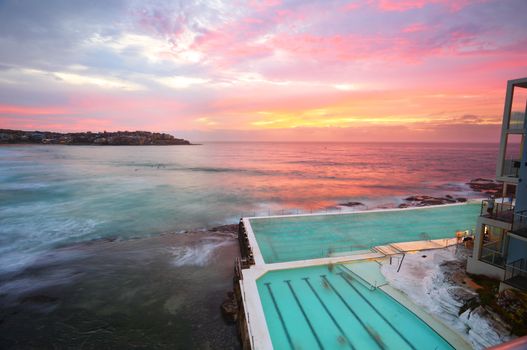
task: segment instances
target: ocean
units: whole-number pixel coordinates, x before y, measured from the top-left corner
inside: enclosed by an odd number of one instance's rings
[[[481,197],[465,184],[473,178],[494,178],[498,144],[368,143],[207,143],[193,146],[113,146],[12,145],[0,147],[0,348],[199,348],[239,348],[234,327],[220,317],[219,305],[232,284],[232,263],[238,252],[234,235],[226,232],[210,232],[209,228],[238,222],[240,216],[300,212],[318,212],[356,209],[338,205],[352,201],[364,203],[361,209],[401,205],[409,195],[450,195],[460,197]]]

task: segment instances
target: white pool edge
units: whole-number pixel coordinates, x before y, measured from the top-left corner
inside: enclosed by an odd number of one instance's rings
[[[296,217],[313,216],[320,216],[343,215],[347,215],[379,212],[392,211],[418,210],[422,209],[464,205],[469,204],[475,204],[487,199],[488,198],[475,198],[469,199],[465,202],[448,203],[448,204],[431,205],[411,207],[401,208],[389,208],[369,209],[354,211],[326,212],[328,213],[321,212],[315,213],[289,214],[279,215],[260,216],[244,217],[244,219],[253,220],[257,219],[278,218]]]

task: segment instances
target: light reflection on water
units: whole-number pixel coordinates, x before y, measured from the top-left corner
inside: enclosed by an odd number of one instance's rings
[[[411,194],[446,194],[471,196],[464,182],[477,177],[493,177],[497,145],[409,144],[369,144],[220,143],[198,146],[180,147],[0,146],[0,348],[14,347],[18,338],[27,347],[113,348],[126,347],[171,348],[191,345],[195,348],[235,348],[234,330],[224,324],[218,310],[225,291],[231,287],[232,259],[238,253],[233,237],[215,236],[157,235],[163,233],[235,223],[242,214],[264,213],[284,208],[319,210],[347,201],[360,201],[370,206],[396,202]],[[101,238],[119,238],[114,242],[102,241],[74,246],[69,245]]]
[[[297,208],[317,211],[347,201],[361,201],[370,206],[400,201],[402,197],[413,194],[451,193],[466,196],[468,189],[464,183],[474,177],[493,177],[497,145],[472,144],[397,144],[310,143],[217,143],[198,146],[152,147],[32,146],[0,146],[0,257],[0,269],[16,268],[26,260],[31,261],[32,252],[64,244],[108,237],[144,237],[160,233],[215,226],[234,222],[242,215],[262,214],[285,208]]]

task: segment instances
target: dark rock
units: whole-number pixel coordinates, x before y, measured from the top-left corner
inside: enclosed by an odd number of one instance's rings
[[[467,202],[467,199],[463,197],[459,197],[455,199],[457,200],[455,201],[460,202]]]
[[[476,178],[467,183],[472,190],[476,192],[480,192],[492,195],[500,193],[503,191],[503,184],[499,182],[489,179],[480,178]]]
[[[464,303],[468,302],[473,299],[477,297],[477,293],[470,291],[463,287],[453,287],[448,289],[448,293],[451,295],[454,300]]]
[[[227,299],[222,303],[221,308],[222,313],[224,317],[228,320],[232,322],[236,322],[237,320],[238,315],[239,307],[237,303],[236,298],[233,292],[228,292],[227,295]]]
[[[349,201],[351,202],[341,203],[340,202],[339,206],[351,207],[360,206],[364,206],[364,204],[360,202],[359,202]]]
[[[402,204],[398,206],[401,208],[405,208],[409,206],[423,206],[436,205],[440,205],[459,202],[466,202],[465,198],[458,199],[454,199],[451,195],[447,195],[444,197],[436,197],[425,195],[416,195],[405,198],[406,201],[411,202],[411,204]]]

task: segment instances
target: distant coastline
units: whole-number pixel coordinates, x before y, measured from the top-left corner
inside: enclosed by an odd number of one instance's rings
[[[43,131],[28,131],[5,129],[0,129],[0,144],[46,144],[69,145],[91,145],[110,146],[133,145],[137,146],[158,145],[194,145],[187,140],[178,138],[166,133],[156,133],[144,131],[91,132],[67,133],[63,133]]]

